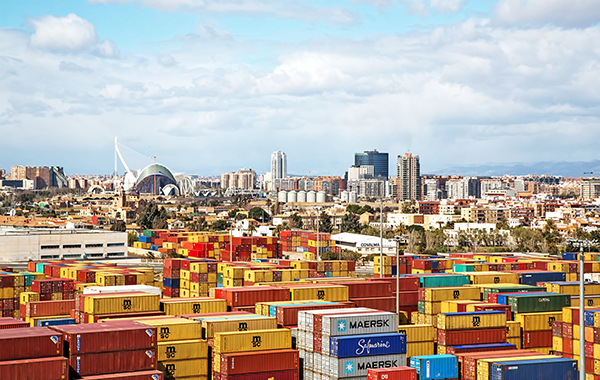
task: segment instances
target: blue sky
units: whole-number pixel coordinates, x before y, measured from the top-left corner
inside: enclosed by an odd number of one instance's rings
[[[0,156],[0,168],[21,165],[62,165],[67,173],[108,173],[112,170],[114,137],[144,155],[161,155],[172,170],[201,175],[215,175],[247,166],[262,172],[268,170],[270,154],[277,149],[288,153],[288,170],[295,174],[341,175],[353,162],[353,153],[375,148],[390,153],[391,158],[409,151],[421,156],[422,172],[431,173],[450,167],[497,163],[553,161],[587,161],[598,159],[600,89],[598,38],[600,34],[600,2],[593,0],[478,0],[339,0],[335,1],[211,0],[84,0],[39,1],[25,0],[6,4],[0,14],[0,130],[4,136]]]

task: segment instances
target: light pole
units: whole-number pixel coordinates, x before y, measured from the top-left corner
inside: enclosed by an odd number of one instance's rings
[[[589,246],[597,244],[597,240],[581,239],[568,239],[566,242],[574,246],[579,246],[579,319],[580,330],[579,337],[580,350],[579,371],[579,380],[586,380],[585,369],[585,329],[583,324],[584,320],[585,303],[584,284],[584,246]]]
[[[380,199],[380,278],[382,278],[384,273],[383,272],[384,265],[383,264],[383,222],[382,224],[383,216],[383,199],[384,198]]]

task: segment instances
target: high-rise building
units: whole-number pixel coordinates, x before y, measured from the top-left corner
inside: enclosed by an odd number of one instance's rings
[[[370,165],[374,167],[374,177],[383,177],[383,179],[387,179],[389,175],[389,162],[388,153],[382,153],[374,150],[372,151],[366,151],[362,153],[355,153],[355,161],[354,166],[363,166]]]
[[[398,196],[399,200],[403,201],[414,200],[420,200],[421,198],[420,169],[419,156],[414,156],[410,153],[407,153],[403,156],[398,156],[397,169],[398,183],[399,181]]]
[[[277,151],[272,153],[271,160],[271,180],[281,179],[287,177],[287,158],[285,153],[281,151]]]
[[[10,180],[33,180],[35,189],[42,189],[52,187],[68,187],[68,181],[63,171],[63,167],[43,167],[21,166],[12,166]]]

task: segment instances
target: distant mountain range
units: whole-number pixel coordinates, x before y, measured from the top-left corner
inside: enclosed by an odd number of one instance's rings
[[[468,166],[459,166],[442,169],[432,172],[438,175],[486,176],[519,175],[535,174],[540,175],[547,174],[568,177],[586,177],[591,175],[583,172],[593,172],[595,176],[600,176],[600,160],[594,160],[585,162],[581,161],[577,162],[549,162],[527,163],[488,164]]]

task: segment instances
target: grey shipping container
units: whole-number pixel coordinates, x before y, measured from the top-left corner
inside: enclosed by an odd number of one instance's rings
[[[349,378],[363,376],[368,376],[368,369],[387,368],[406,366],[406,354],[398,354],[396,355],[389,355],[373,356],[353,358],[345,358],[341,359],[329,357],[329,370],[326,374],[331,377],[344,378],[344,379]]]
[[[397,332],[398,326],[398,315],[388,312],[379,312],[381,313],[357,314],[349,314],[337,316],[323,316],[322,327],[322,334],[332,336],[369,334],[395,332]]]

